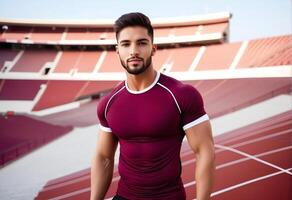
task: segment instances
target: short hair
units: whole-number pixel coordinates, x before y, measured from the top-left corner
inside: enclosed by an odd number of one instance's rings
[[[134,13],[128,13],[121,16],[116,20],[114,26],[114,30],[116,34],[116,39],[118,40],[119,33],[125,28],[127,27],[140,26],[146,28],[149,36],[151,37],[151,41],[153,42],[153,27],[152,27],[150,19],[145,15],[142,13],[136,12],[132,12]]]

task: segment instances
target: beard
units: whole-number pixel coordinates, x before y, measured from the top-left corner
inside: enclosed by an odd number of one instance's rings
[[[152,62],[152,58],[150,55],[150,57],[146,59],[146,62],[144,61],[145,60],[139,57],[134,57],[142,60],[142,64],[136,65],[135,65],[132,67],[129,66],[128,62],[129,58],[126,63],[121,59],[121,57],[119,57],[120,59],[121,64],[126,71],[130,74],[135,75],[141,74],[142,73],[148,69]]]

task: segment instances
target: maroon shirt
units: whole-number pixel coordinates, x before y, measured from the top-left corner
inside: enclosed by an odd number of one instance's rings
[[[185,192],[181,178],[181,167],[180,154],[181,144],[185,134],[184,130],[209,119],[205,111],[202,98],[199,92],[190,85],[186,85],[172,78],[162,74],[157,73],[155,80],[149,87],[141,91],[133,91],[128,88],[126,81],[120,84],[108,95],[102,98],[98,107],[98,115],[100,123],[100,128],[104,131],[110,132],[116,136],[119,140],[120,146],[119,173],[121,177],[119,181],[117,194],[131,200],[152,199],[163,200],[161,199],[176,200],[185,199]]]

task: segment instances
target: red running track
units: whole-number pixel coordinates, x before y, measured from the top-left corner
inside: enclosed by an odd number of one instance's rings
[[[212,200],[228,200],[232,199],[241,200],[249,200],[258,199],[273,200],[277,199],[284,200],[292,200],[292,110],[271,118],[253,124],[225,134],[215,137],[216,159],[216,177],[212,195]],[[90,171],[87,169],[76,173],[50,181],[47,184],[35,199],[70,199],[74,200],[89,199],[90,191]],[[188,146],[187,142],[183,142],[181,153],[182,167],[182,177],[186,191],[188,200],[194,199],[196,192],[196,185],[194,180],[195,166],[195,157],[192,151]],[[117,170],[115,168],[114,178],[107,194],[105,198],[111,198],[115,194],[119,177]]]

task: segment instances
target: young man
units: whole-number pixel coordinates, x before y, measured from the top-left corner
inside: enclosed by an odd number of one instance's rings
[[[205,111],[202,98],[199,92],[190,85],[186,85],[174,79],[155,71],[152,64],[152,57],[155,53],[156,47],[153,43],[153,30],[150,20],[141,13],[130,13],[121,16],[115,23],[117,46],[116,51],[128,78],[116,87],[113,91],[102,99],[98,106],[98,115],[100,123],[100,134],[95,156],[92,163],[91,174],[91,200],[103,200],[110,185],[112,178],[114,163],[114,157],[118,142],[120,146],[119,173],[121,177],[118,184],[117,195],[112,199],[147,200],[182,200],[187,199],[181,178],[181,171],[180,150],[182,141],[185,135],[189,144],[196,155],[196,183],[198,200],[206,200],[210,198],[214,169],[214,154],[212,134],[208,116]]]

